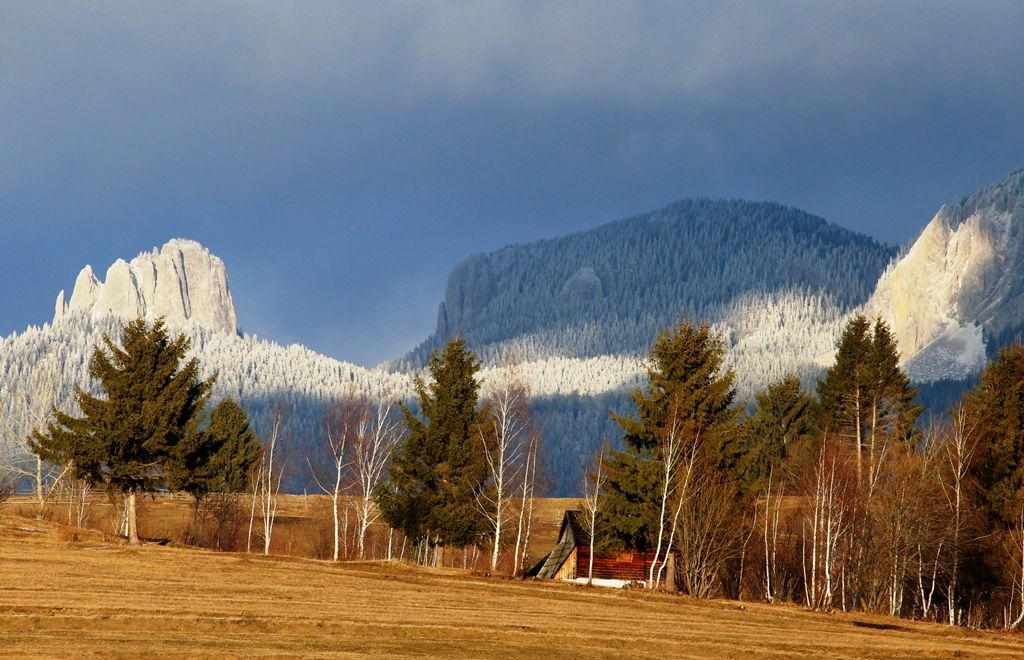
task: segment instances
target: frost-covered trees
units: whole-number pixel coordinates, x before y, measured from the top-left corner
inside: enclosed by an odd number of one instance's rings
[[[866,301],[895,250],[800,211],[777,204],[705,199],[680,201],[657,210],[583,232],[470,257],[452,271],[436,335],[410,354],[409,360],[422,365],[431,351],[457,332],[488,362],[499,357],[502,343],[515,339],[528,358],[556,355],[586,357],[607,354],[643,354],[659,330],[673,323],[681,311],[693,317],[719,322],[723,308],[742,295],[804,290],[813,295],[830,294],[842,313]]]
[[[43,428],[51,421],[54,409],[66,408],[68,401],[58,398],[63,391],[61,380],[62,376],[56,351],[46,353],[32,365],[26,377],[9,389],[6,414],[0,413],[0,459],[0,471],[5,482],[12,484],[19,478],[29,478],[33,483],[33,490],[37,503],[37,517],[42,517],[46,502],[50,494],[65,474],[63,467],[47,462],[32,446],[32,431]]]

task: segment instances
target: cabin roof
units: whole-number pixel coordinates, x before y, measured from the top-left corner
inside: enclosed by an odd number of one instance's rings
[[[552,579],[557,572],[577,547],[588,545],[590,541],[590,537],[580,522],[583,513],[576,510],[565,510],[559,533],[558,541],[552,551],[527,572],[527,576],[536,577],[540,579]]]

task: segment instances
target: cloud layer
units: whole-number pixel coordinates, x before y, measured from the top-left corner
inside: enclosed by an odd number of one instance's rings
[[[587,227],[685,196],[748,197],[786,202],[892,242],[907,241],[941,203],[1024,164],[1024,87],[1018,69],[1024,55],[1024,5],[1016,3],[607,2],[475,2],[399,3],[5,3],[0,12],[0,276],[33,275],[23,288],[5,297],[0,329],[11,331],[46,318],[50,299],[86,260],[99,267],[182,234],[208,243],[228,264],[243,326],[288,341],[302,341],[341,357],[370,361],[394,356],[429,331],[448,267],[467,253]]]

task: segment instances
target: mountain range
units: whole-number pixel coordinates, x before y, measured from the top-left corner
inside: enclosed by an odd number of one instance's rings
[[[56,381],[59,401],[68,406],[74,385],[88,383],[88,354],[104,332],[114,332],[121,318],[164,316],[170,327],[190,333],[206,374],[218,373],[215,395],[242,399],[260,430],[283,401],[289,407],[295,457],[292,488],[304,487],[301,455],[318,436],[323,409],[336,399],[354,394],[412,398],[412,376],[421,371],[431,350],[458,334],[483,357],[482,388],[510,368],[529,386],[545,438],[547,459],[557,495],[578,491],[581,469],[603,437],[616,437],[606,410],[629,411],[628,391],[644,381],[644,354],[658,332],[684,314],[711,322],[727,343],[727,365],[735,370],[741,399],[792,372],[809,387],[833,358],[835,342],[845,320],[857,312],[885,319],[895,332],[906,370],[918,384],[968,379],[978,372],[989,354],[1024,328],[1024,211],[1018,203],[1024,188],[1024,169],[991,186],[941,207],[919,236],[904,252],[780,204],[730,200],[683,200],[657,210],[578,233],[471,256],[452,270],[433,334],[402,358],[372,369],[333,359],[296,345],[284,346],[239,333],[224,263],[196,242],[179,239],[110,266],[102,282],[87,265],[77,277],[70,299],[58,294],[53,322],[0,340],[0,413],[9,419],[18,393],[41,391],[45,382]],[[0,436],[0,455],[17,454],[17,437]]]

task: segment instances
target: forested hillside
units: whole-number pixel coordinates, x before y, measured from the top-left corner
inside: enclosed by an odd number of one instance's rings
[[[694,318],[722,321],[739,296],[789,292],[811,298],[826,296],[842,312],[865,301],[896,250],[799,210],[772,203],[701,199],[680,201],[660,209],[583,232],[470,257],[458,265],[451,274],[435,333],[406,357],[412,365],[421,365],[431,350],[458,333],[487,360],[498,358],[501,346],[511,344],[521,359],[560,355],[580,357],[608,354],[643,354],[658,331],[674,322],[682,310]]]

